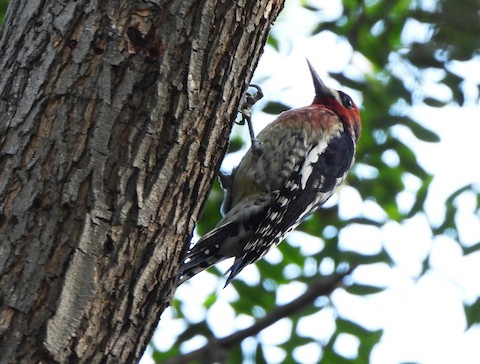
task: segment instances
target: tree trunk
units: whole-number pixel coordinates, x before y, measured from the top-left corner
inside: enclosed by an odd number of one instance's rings
[[[12,0],[0,36],[0,356],[1,363],[28,362],[114,362],[129,363],[137,361],[146,347],[161,314],[170,301],[176,286],[178,266],[226,148],[229,133],[244,91],[249,82],[271,25],[283,4],[282,0],[244,1],[215,0],[98,1],[42,1]]]

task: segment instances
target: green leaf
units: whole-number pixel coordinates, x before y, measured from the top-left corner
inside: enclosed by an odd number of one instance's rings
[[[466,255],[479,252],[480,250],[480,242],[468,247],[464,247],[462,248],[464,256],[465,255]]]
[[[213,293],[209,295],[204,302],[204,305],[207,309],[211,307],[217,300],[217,295],[214,293]]]
[[[0,26],[2,25],[4,21],[4,17],[8,6],[9,1],[7,0],[0,0]]]
[[[272,35],[270,35],[267,40],[267,44],[271,46],[275,50],[278,52],[279,50],[279,40],[275,37]]]
[[[257,347],[255,353],[255,363],[263,364],[267,364],[267,362],[264,356],[263,350],[262,346],[257,344]]]
[[[228,364],[233,364],[242,363],[243,361],[243,353],[240,345],[236,345],[235,347],[229,350],[228,354],[228,360],[225,362]]]
[[[449,230],[456,233],[455,220],[455,215],[457,211],[455,204],[455,200],[463,193],[472,189],[472,185],[470,184],[457,190],[447,198],[445,202],[446,214],[443,223],[438,227],[433,229],[434,235],[439,235],[445,233]]]
[[[406,118],[404,120],[404,125],[408,126],[415,136],[419,139],[423,141],[430,142],[439,142],[440,140],[439,136],[437,134],[430,130],[422,126],[416,122],[410,119]]]
[[[271,308],[275,306],[275,292],[272,292],[264,290],[259,290],[258,287],[253,287],[249,286],[242,281],[237,279],[231,283],[234,287],[238,294],[241,299],[233,303],[232,305],[238,313],[237,308],[241,309],[243,313],[254,316],[254,306],[257,305],[262,307],[266,311]]]
[[[477,299],[474,303],[465,305],[464,309],[467,321],[467,328],[469,328],[475,324],[479,324],[480,322],[480,298],[477,298]]]
[[[413,217],[416,214],[422,211],[427,197],[430,185],[433,179],[433,176],[428,176],[423,182],[421,186],[417,192],[415,202],[406,217],[409,218]]]
[[[381,287],[366,285],[357,284],[353,284],[353,285],[346,286],[345,289],[347,292],[352,294],[361,296],[374,294],[379,293],[385,290],[385,287]]]
[[[282,112],[289,110],[291,107],[279,102],[269,102],[263,107],[262,111],[268,114],[278,115]]]
[[[393,262],[389,254],[382,248],[380,252],[376,254],[370,255],[360,254],[356,252],[350,251],[342,252],[341,255],[344,261],[348,262],[351,266],[352,265],[356,266],[361,264],[366,265],[364,264],[386,263],[392,266]],[[358,243],[361,244],[361,242]]]
[[[233,153],[238,151],[243,148],[244,144],[245,146],[245,141],[240,136],[236,136],[236,137],[231,138],[229,142],[228,153]]]
[[[371,333],[372,332],[368,330],[362,326],[350,320],[343,319],[339,317],[335,321],[337,329],[337,332],[342,332],[351,334],[357,337],[362,337],[363,335],[367,335]]]
[[[190,324],[183,333],[180,334],[177,340],[179,342],[184,342],[189,340],[198,335],[203,336],[207,338],[215,337],[214,336],[212,332],[208,327],[205,322],[199,322],[201,323]]]
[[[426,105],[431,107],[435,107],[439,108],[440,107],[444,107],[447,103],[447,102],[439,100],[435,98],[431,97],[427,97],[423,99],[423,101]]]

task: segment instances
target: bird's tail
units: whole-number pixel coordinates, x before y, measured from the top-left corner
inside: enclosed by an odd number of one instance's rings
[[[179,281],[179,285],[211,266],[221,261],[230,257],[224,254],[224,250],[225,244],[232,235],[231,224],[225,224],[214,229],[200,239],[188,252],[181,268],[181,273]]]

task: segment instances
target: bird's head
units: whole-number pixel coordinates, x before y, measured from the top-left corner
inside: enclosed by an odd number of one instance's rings
[[[354,135],[356,140],[360,139],[361,127],[360,115],[357,107],[350,96],[345,93],[344,92],[332,89],[326,86],[308,60],[307,61],[308,65],[312,76],[315,90],[315,96],[312,105],[321,105],[331,110],[336,113],[345,125]]]

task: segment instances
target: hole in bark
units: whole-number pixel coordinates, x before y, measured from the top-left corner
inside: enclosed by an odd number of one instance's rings
[[[41,203],[41,199],[38,195],[34,200],[32,204],[32,207],[36,209],[40,208],[42,204]]]
[[[100,48],[102,47],[95,46],[93,49],[95,54],[99,55],[104,53],[104,49]]]
[[[132,45],[136,48],[140,49],[145,48],[148,42],[146,40],[143,35],[138,28],[130,26],[127,30],[127,35]]]
[[[69,358],[68,356],[69,362],[75,363],[73,362],[79,362],[79,358],[75,352],[72,352],[69,356]]]
[[[115,249],[115,245],[113,241],[110,236],[107,236],[107,237],[104,243],[104,250],[105,254],[109,254],[113,253],[114,249]]]
[[[74,50],[76,47],[78,43],[79,42],[75,39],[72,39],[67,42],[67,46],[72,50]]]
[[[0,213],[0,228],[3,227],[6,222],[6,220],[7,220],[5,215],[2,213]]]
[[[158,57],[160,53],[158,49],[153,47],[149,49],[149,53],[151,57]]]

